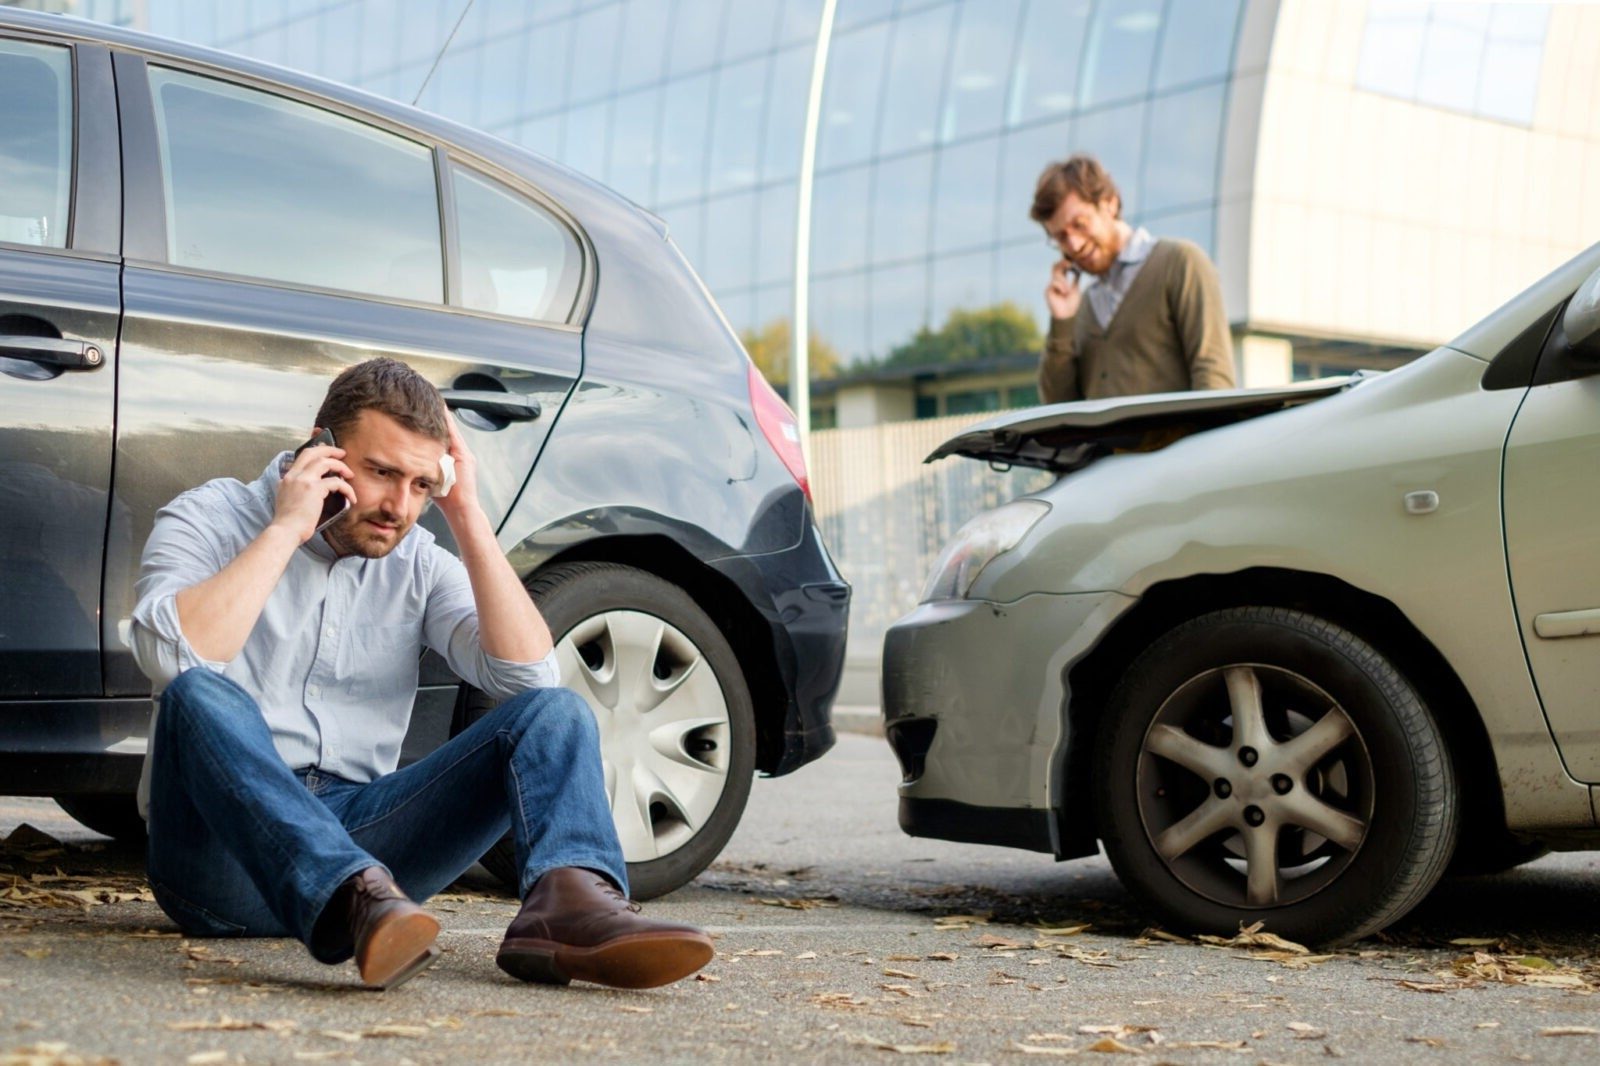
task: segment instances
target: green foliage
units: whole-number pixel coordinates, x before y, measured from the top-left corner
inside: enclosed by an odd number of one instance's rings
[[[740,339],[752,360],[768,382],[776,386],[786,385],[788,381],[790,357],[793,341],[790,323],[786,317],[770,320],[758,330],[745,330],[740,335]],[[840,360],[837,351],[813,331],[808,338],[809,376],[812,380],[835,377],[838,373]]]
[[[907,342],[891,350],[881,366],[903,366],[945,363],[964,363],[1038,351],[1042,345],[1042,337],[1032,316],[1015,302],[1007,301],[986,308],[953,310],[938,331],[923,327]]]

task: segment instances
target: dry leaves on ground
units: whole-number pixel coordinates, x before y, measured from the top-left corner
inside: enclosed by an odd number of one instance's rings
[[[1600,1029],[1586,1026],[1559,1026],[1540,1029],[1537,1035],[1544,1037],[1591,1036],[1600,1035]]]
[[[1238,934],[1230,938],[1202,935],[1197,938],[1200,943],[1209,947],[1246,950],[1246,954],[1239,957],[1257,961],[1275,962],[1293,969],[1301,969],[1328,961],[1335,956],[1313,954],[1307,947],[1262,930],[1264,923],[1259,921],[1249,926],[1242,925]]]
[[[1451,971],[1454,976],[1466,980],[1554,988],[1588,994],[1600,989],[1600,982],[1576,967],[1560,965],[1540,956],[1522,955],[1501,955],[1479,951],[1452,961]]]
[[[165,1023],[167,1028],[174,1031],[186,1032],[191,1031],[242,1031],[261,1030],[282,1033],[294,1032],[299,1027],[295,1021],[287,1019],[263,1021],[236,1019],[224,1014],[214,1021],[204,1020],[190,1020]]]
[[[937,916],[932,920],[936,928],[957,930],[966,929],[976,925],[988,925],[992,917],[992,912],[956,914]]]
[[[748,902],[758,905],[770,906],[803,911],[821,908],[837,908],[841,905],[837,896],[826,896],[822,897],[794,898],[761,898],[751,897]]]
[[[905,1055],[939,1055],[950,1054],[956,1050],[956,1044],[948,1042],[921,1044],[898,1044],[862,1034],[846,1034],[846,1040],[852,1044]]]
[[[0,1053],[0,1066],[117,1066],[118,1060],[94,1055],[85,1056],[70,1052],[67,1042],[39,1042]]]

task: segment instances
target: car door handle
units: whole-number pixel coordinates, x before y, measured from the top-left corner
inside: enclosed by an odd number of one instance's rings
[[[516,394],[478,390],[443,390],[442,395],[450,409],[464,409],[499,417],[515,422],[536,420],[542,413],[542,406],[536,399]]]
[[[95,370],[104,364],[104,354],[98,345],[88,342],[22,335],[0,335],[0,357],[7,357],[70,370]]]

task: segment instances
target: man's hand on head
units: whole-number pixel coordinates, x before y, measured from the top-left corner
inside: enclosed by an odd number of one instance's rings
[[[324,501],[332,494],[343,494],[353,506],[356,502],[356,492],[347,479],[354,476],[352,471],[343,461],[345,450],[335,446],[317,445],[300,452],[283,477],[278,493],[273,524],[293,532],[301,543],[308,541],[315,533],[320,524]]]
[[[433,501],[458,539],[463,531],[462,520],[481,512],[476,481],[476,459],[464,440],[454,417],[450,416],[446,419],[450,437],[447,453],[454,463],[455,483],[446,496],[434,496]]]

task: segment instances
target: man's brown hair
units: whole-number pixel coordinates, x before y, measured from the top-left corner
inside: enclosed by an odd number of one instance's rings
[[[1039,176],[1030,213],[1032,220],[1042,225],[1052,218],[1069,193],[1073,193],[1088,204],[1095,205],[1115,196],[1117,202],[1117,217],[1121,217],[1122,202],[1119,190],[1103,165],[1092,155],[1077,153],[1064,161],[1050,163]]]
[[[363,410],[375,410],[392,418],[408,430],[446,444],[449,440],[448,417],[443,399],[435,387],[409,366],[395,359],[378,357],[347,368],[331,383],[316,417],[316,425],[332,431],[337,441],[353,427]]]

